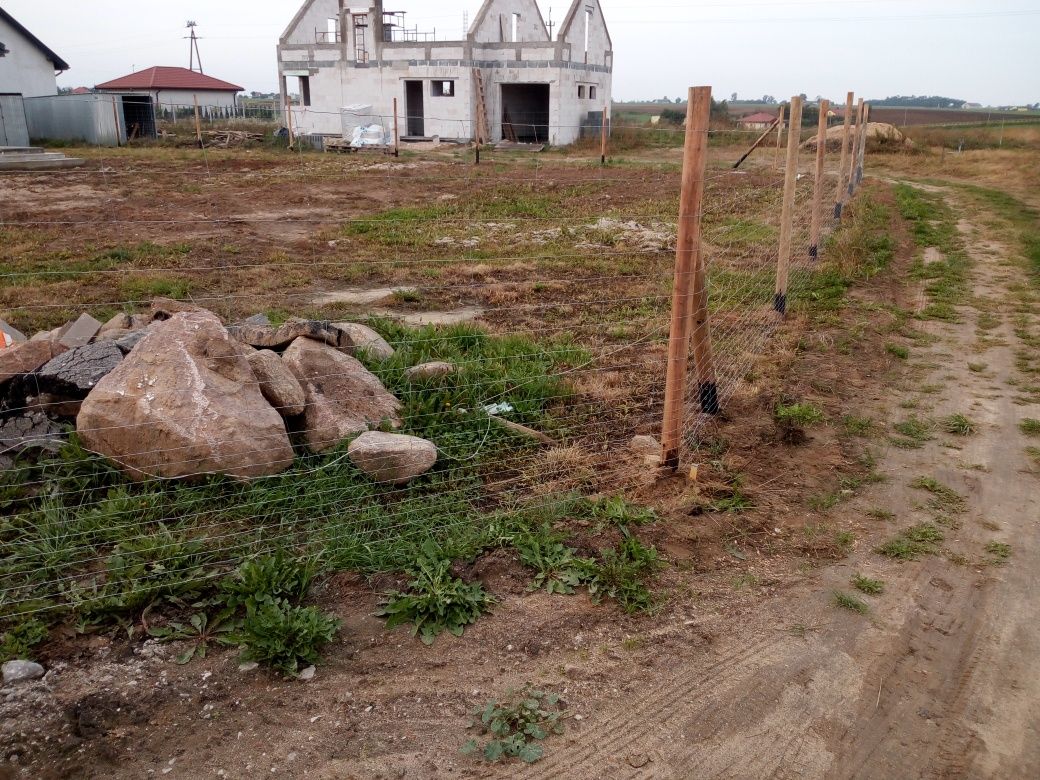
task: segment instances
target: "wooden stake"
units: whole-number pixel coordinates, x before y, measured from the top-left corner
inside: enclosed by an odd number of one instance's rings
[[[821,100],[819,106],[819,114],[813,200],[812,211],[811,237],[809,251],[810,258],[814,261],[818,260],[818,250],[822,227],[823,192],[825,175],[824,168],[827,140],[828,115],[830,104],[828,100]]]
[[[802,110],[802,99],[799,95],[791,98],[790,122],[788,132],[787,156],[781,222],[781,230],[774,302],[774,309],[782,316],[786,315],[789,269],[792,251],[793,221],[795,204]]]
[[[199,106],[197,96],[193,94],[195,123],[197,140],[198,145],[200,149],[204,147],[202,136],[200,117]]]
[[[122,143],[119,118],[116,97],[113,95],[112,100],[113,113],[115,125],[115,138],[117,147],[121,147]]]
[[[394,156],[399,158],[399,130],[398,107],[398,100],[395,96],[393,100],[393,110],[394,114],[393,119],[394,145]]]
[[[605,103],[601,125],[601,164],[604,165],[606,164],[608,146],[608,129],[607,125],[608,119],[608,107]]]
[[[776,128],[780,121],[779,119],[775,119],[757,140],[752,145],[747,151],[733,166],[736,170],[762,143]]]
[[[850,148],[850,131],[855,94],[851,90],[847,95],[843,128],[841,154],[838,172],[838,189],[836,194],[834,215],[835,219],[840,220],[845,200],[847,183],[846,174]]]
[[[865,151],[868,140],[869,130],[869,124],[870,104],[864,104],[863,111],[862,130],[861,139],[858,156],[858,161],[856,173],[856,180],[857,186],[862,183],[865,155]]]
[[[774,164],[774,168],[779,168],[780,153],[785,121],[785,106],[781,105],[779,109],[776,145]]]
[[[858,102],[856,118],[855,132],[852,143],[852,149],[848,163],[849,167],[847,177],[848,182],[846,200],[854,194],[855,188],[855,171],[863,123],[863,111],[864,101],[861,97]]]
[[[706,321],[707,299],[701,245],[701,215],[704,189],[711,102],[711,87],[694,87],[689,92],[675,269],[662,436],[663,463],[675,471],[678,467],[691,336],[697,331],[696,353],[698,378],[701,383],[702,408],[709,413],[718,413],[718,394],[714,379]],[[699,325],[697,317],[703,318]]]

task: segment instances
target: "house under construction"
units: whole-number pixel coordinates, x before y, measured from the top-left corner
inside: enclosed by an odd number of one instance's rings
[[[278,59],[283,105],[291,105],[291,125],[295,133],[334,136],[344,135],[344,108],[371,107],[371,115],[384,127],[392,127],[396,98],[401,137],[567,144],[579,138],[582,128],[600,124],[603,110],[610,107],[613,52],[609,33],[599,0],[575,0],[553,36],[534,0],[485,0],[463,40],[439,41],[434,34],[407,28],[405,13],[384,10],[383,0],[307,0],[279,41]]]

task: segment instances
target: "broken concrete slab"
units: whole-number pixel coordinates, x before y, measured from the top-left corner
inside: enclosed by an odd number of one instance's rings
[[[7,418],[0,423],[0,449],[9,456],[16,458],[28,455],[57,454],[67,439],[66,429],[60,424],[52,420],[43,412],[30,412],[19,416]]]
[[[380,302],[397,293],[407,294],[417,292],[419,288],[407,286],[375,288],[370,289],[358,288],[350,288],[321,294],[313,300],[313,305],[322,306],[338,304],[359,305],[367,305]]]
[[[65,331],[59,340],[60,344],[70,349],[88,344],[98,334],[103,324],[85,312]]]
[[[44,392],[80,400],[86,397],[99,381],[112,371],[122,362],[124,354],[114,342],[107,340],[97,342],[74,348],[51,360],[40,369],[36,376],[37,387]]]

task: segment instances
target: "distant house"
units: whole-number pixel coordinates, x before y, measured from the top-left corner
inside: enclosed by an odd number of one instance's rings
[[[56,78],[58,73],[69,70],[70,66],[7,12],[0,7],[0,94],[19,94],[26,98],[58,94]]]
[[[237,95],[245,88],[195,71],[178,67],[156,66],[94,86],[97,93],[146,94],[150,96],[157,110],[163,113],[193,107],[196,99],[205,114],[230,113],[238,106]]]
[[[966,103],[961,107],[964,109],[979,109],[983,108],[982,104],[978,103]]]
[[[76,95],[91,94],[91,89],[84,87],[78,87],[71,90],[70,94]]]
[[[753,130],[764,130],[776,121],[777,115],[764,112],[758,112],[747,116],[742,117],[736,121],[743,128]]]

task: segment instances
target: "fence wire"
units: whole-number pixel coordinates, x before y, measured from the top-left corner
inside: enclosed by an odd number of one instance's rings
[[[0,623],[37,615],[86,621],[137,615],[163,600],[179,603],[198,597],[247,557],[284,548],[313,557],[329,568],[377,571],[402,567],[415,547],[432,539],[447,550],[478,549],[516,528],[589,512],[603,496],[631,497],[659,476],[632,438],[661,435],[682,159],[672,147],[640,149],[637,161],[600,165],[552,154],[532,158],[491,154],[479,166],[434,155],[373,163],[370,158],[259,156],[211,149],[200,159],[102,153],[81,171],[5,177],[0,184],[9,193],[0,212],[0,302],[5,320],[31,336],[62,326],[84,312],[103,322],[122,313],[148,318],[168,299],[209,311],[227,328],[261,312],[277,325],[293,320],[366,323],[386,340],[393,354],[349,349],[401,407],[395,431],[433,443],[437,465],[406,484],[380,483],[353,461],[345,440],[314,417],[277,410],[294,448],[292,464],[263,441],[243,445],[234,429],[208,436],[205,449],[237,445],[236,456],[264,475],[245,480],[199,467],[200,441],[156,438],[152,417],[89,427],[78,409],[113,380],[105,376],[86,397],[53,389],[38,364],[0,375],[4,431],[15,420],[47,421],[44,432],[4,438],[0,458]],[[770,144],[741,171],[731,170],[730,146],[708,166],[702,221],[708,285],[709,325],[719,399],[724,411],[756,395],[756,366],[770,358],[782,320],[773,307],[784,173],[773,168]],[[813,161],[803,153],[795,198],[789,297],[796,303],[824,264],[809,258]],[[240,371],[244,353],[235,350],[197,357],[213,375],[234,376],[235,392],[262,400],[263,381]],[[185,431],[198,421],[198,384],[156,388],[171,409],[162,424]],[[685,400],[682,461],[695,463],[705,427],[726,423],[702,413],[695,381]],[[344,378],[336,367],[299,377],[313,406],[324,387]],[[116,368],[160,358],[146,351],[167,324],[158,321]],[[447,375],[417,379],[409,369],[435,360],[452,365]],[[830,155],[824,212],[829,227],[838,155]],[[85,441],[122,441],[120,453],[91,452]],[[683,129],[638,127],[634,132],[674,133]]]

